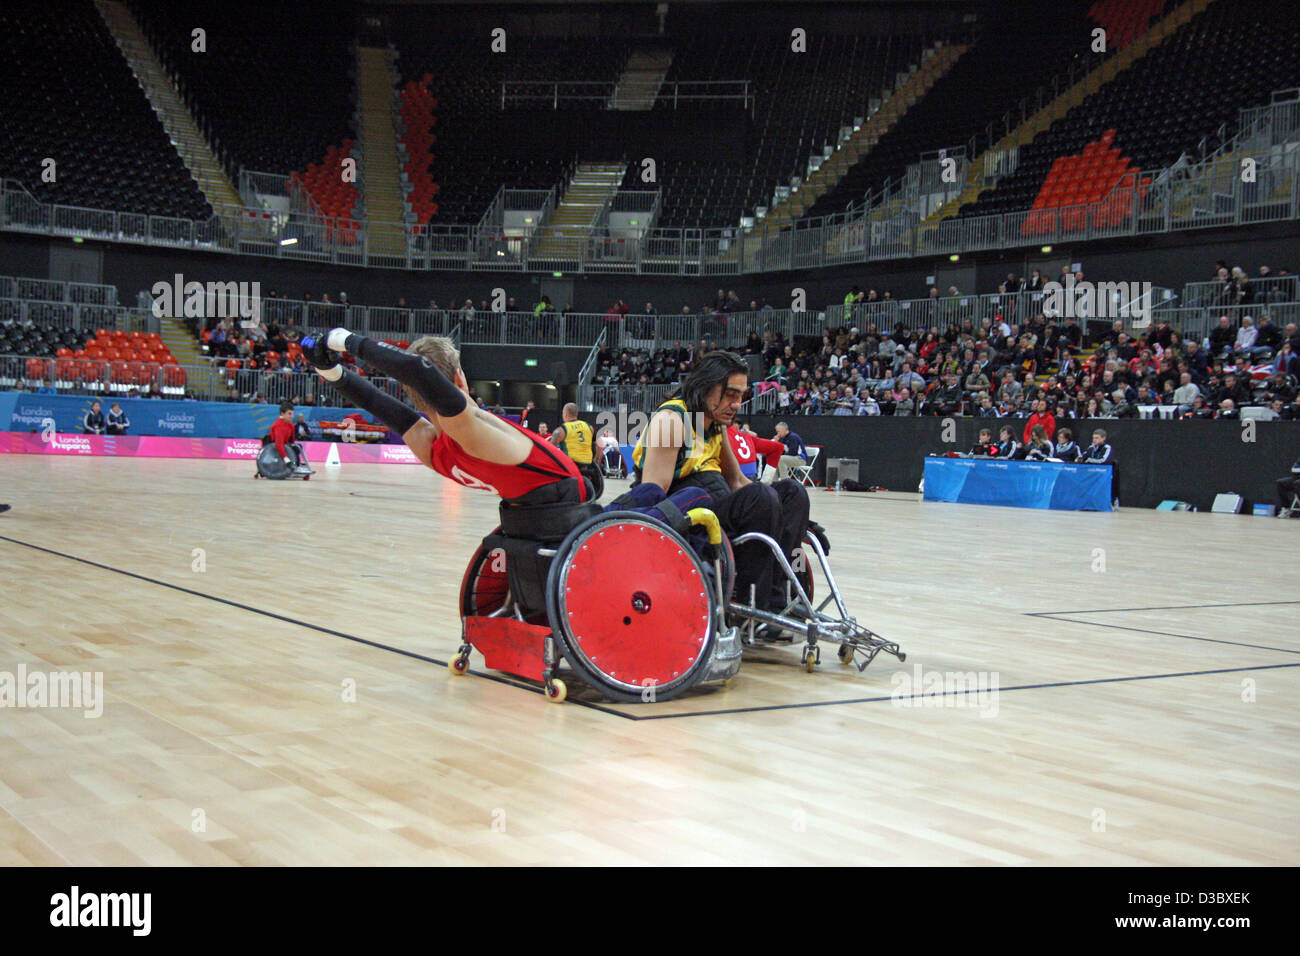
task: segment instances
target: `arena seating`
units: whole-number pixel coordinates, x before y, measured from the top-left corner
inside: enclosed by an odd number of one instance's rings
[[[741,215],[752,214],[756,205],[769,205],[776,186],[788,186],[792,176],[806,176],[809,157],[837,143],[840,128],[865,114],[868,101],[893,84],[896,75],[921,59],[920,38],[814,34],[807,38],[807,52],[792,55],[789,32],[755,36],[746,30],[680,30],[672,39],[675,57],[666,79],[670,82],[748,79],[755,104],[752,142],[745,144],[744,160],[727,161],[703,149],[699,161],[664,163],[661,173],[664,206],[657,223],[664,228],[738,226]],[[665,101],[656,106],[656,110],[736,111],[740,104],[692,104],[676,107]],[[640,188],[637,166],[630,166],[623,188]]]
[[[41,202],[206,220],[213,211],[165,134],[146,97],[90,0],[51,4],[33,0],[7,0],[0,8],[0,86],[4,88],[5,115],[0,127],[0,177],[16,179]],[[47,158],[55,160],[56,180],[44,182],[42,162]]]
[[[550,104],[501,110],[502,81],[615,81],[629,53],[629,42],[609,40],[587,43],[514,35],[509,38],[509,56],[492,55],[485,37],[481,46],[470,47],[462,36],[426,7],[390,11],[391,34],[400,51],[399,63],[404,102],[411,83],[427,91],[429,101],[436,102],[436,141],[424,162],[409,142],[407,175],[418,188],[427,177],[427,184],[413,194],[422,202],[413,210],[438,223],[477,223],[500,188],[547,189],[560,183],[573,156],[549,147],[545,140],[530,141],[531,154],[523,157],[515,150],[503,153],[502,146],[528,137],[528,119],[535,109],[551,110]],[[602,100],[561,102],[562,110],[578,112],[602,108]],[[431,208],[431,185],[437,182],[437,209]],[[588,94],[591,90],[571,86],[570,91]]]
[[[300,182],[324,216],[337,219],[353,219],[360,213],[361,194],[355,183],[344,181],[341,175],[343,161],[350,156],[353,146],[351,139],[345,139],[340,146],[328,146],[321,162],[308,164],[305,171],[290,173],[290,179]],[[337,241],[356,242],[356,228],[349,225],[339,229],[337,234],[330,237]]]
[[[328,149],[353,135],[353,54],[354,18],[329,4],[256,4],[241,0],[199,0],[179,5],[168,0],[128,0],[130,8],[165,68],[170,72],[196,121],[217,148],[233,180],[241,167],[280,175],[303,170],[322,159]],[[193,51],[191,31],[198,27],[206,30],[206,52]]]
[[[438,204],[434,199],[440,187],[431,174],[434,152],[437,101],[428,88],[433,76],[426,74],[418,80],[407,81],[400,91],[398,109],[400,141],[404,156],[403,168],[409,188],[405,197],[406,210],[416,223],[425,224],[438,212]]]
[[[22,385],[33,389],[52,380],[57,391],[82,391],[124,394],[130,391],[155,391],[163,397],[183,394],[187,376],[158,334],[104,329],[72,329],[33,322],[22,325],[0,319],[0,356],[18,356],[22,380],[5,383],[7,388]],[[4,372],[11,374],[11,363],[4,363]]]
[[[159,365],[177,363],[158,333],[102,329],[95,330],[62,328],[34,322],[23,326],[0,321],[0,354],[67,359],[132,362],[153,362]]]
[[[1267,103],[1273,90],[1300,86],[1300,60],[1294,53],[1300,45],[1300,24],[1292,17],[1278,17],[1276,5],[1263,0],[1244,0],[1231,4],[1215,3],[1178,32],[1021,149],[1018,168],[961,213],[965,217],[1099,200],[1117,183],[1129,168],[1152,171],[1168,166],[1224,124],[1234,130],[1240,108]],[[1120,151],[1125,162],[1107,162],[1101,170],[1093,169],[1095,187],[1049,194],[1066,167],[1108,152]]]
[[[87,331],[34,323],[25,326],[9,321],[0,311],[0,354],[43,357],[55,355],[64,350],[78,351],[84,349]]]
[[[1041,6],[1003,5],[990,8],[991,20],[973,45],[921,101],[914,105],[844,177],[836,187],[821,197],[806,214],[805,219],[837,213],[883,186],[887,180],[902,176],[910,164],[917,163],[926,151],[964,146],[974,137],[977,153],[992,144],[985,130],[994,123],[996,136],[1004,134],[1003,116],[1025,96],[1030,96],[1074,65],[1083,66],[1100,58],[1090,52],[1091,32],[1097,25],[1085,0],[1064,0],[1045,13]],[[1101,12],[1118,27],[1117,34],[1130,42],[1135,31],[1133,15],[1147,15],[1148,21],[1161,13],[1143,0],[1132,0],[1123,7],[1134,12],[1127,18],[1109,9]],[[1108,56],[1119,47],[1111,43]]]

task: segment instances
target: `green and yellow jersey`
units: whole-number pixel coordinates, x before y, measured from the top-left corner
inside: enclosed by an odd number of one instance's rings
[[[678,449],[673,475],[674,482],[696,472],[721,471],[722,446],[725,439],[725,431],[720,429],[711,437],[696,435],[689,413],[682,399],[671,399],[660,406],[655,412],[670,410],[678,414],[683,419],[685,439],[682,447]],[[634,466],[639,474],[644,467],[647,428],[642,433],[633,451]]]
[[[591,428],[587,423],[580,420],[562,422],[561,426],[564,430],[563,445],[567,453],[577,464],[590,464],[593,460],[593,433]]]

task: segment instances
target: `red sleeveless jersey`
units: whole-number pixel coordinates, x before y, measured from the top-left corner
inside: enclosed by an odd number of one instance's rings
[[[444,431],[440,431],[431,448],[431,463],[436,472],[464,486],[489,491],[503,498],[517,498],[541,486],[567,478],[575,478],[585,501],[585,482],[578,472],[575,462],[556,446],[538,435],[511,422],[506,422],[530,439],[533,446],[527,458],[518,465],[507,465],[489,462],[469,455]]]
[[[758,457],[763,457],[768,466],[774,468],[778,467],[780,457],[787,451],[782,443],[744,432],[733,425],[727,428],[727,435],[738,462],[743,467],[756,461]]]

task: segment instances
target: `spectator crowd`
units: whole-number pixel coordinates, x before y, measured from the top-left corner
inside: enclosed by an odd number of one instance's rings
[[[1236,305],[1263,301],[1258,316],[1224,314],[1204,338],[1187,338],[1167,321],[1157,319],[1145,330],[1126,332],[1124,322],[1098,323],[1030,314],[1022,323],[1000,312],[981,319],[967,318],[934,328],[878,327],[870,322],[824,329],[820,339],[788,341],[778,328],[752,332],[742,352],[759,357],[765,376],[755,376],[756,393],[772,392],[775,414],[890,415],[961,415],[990,418],[1027,418],[1044,406],[1057,418],[1126,418],[1152,414],[1180,418],[1238,418],[1244,406],[1265,406],[1277,419],[1300,420],[1296,383],[1300,376],[1300,331],[1292,321],[1279,329],[1268,312],[1277,294],[1266,285],[1254,290],[1241,269],[1217,268],[1224,284],[1217,297]],[[637,387],[677,382],[695,355],[714,347],[708,339],[692,346],[679,343],[658,351],[600,349],[595,383]],[[856,304],[884,300],[855,286],[845,298],[845,315],[852,319]],[[1003,293],[1043,287],[1041,275],[1022,281],[1010,274],[1000,288]]]

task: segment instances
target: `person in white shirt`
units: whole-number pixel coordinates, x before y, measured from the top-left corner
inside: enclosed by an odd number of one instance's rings
[[[1180,375],[1180,386],[1174,390],[1174,401],[1180,406],[1190,406],[1198,395],[1202,394],[1198,386],[1192,382],[1190,373],[1185,372]]]
[[[1257,336],[1257,330],[1253,323],[1252,317],[1247,316],[1242,317],[1242,324],[1237,334],[1235,346],[1236,350],[1247,350],[1254,347]]]
[[[600,452],[602,462],[607,474],[622,476],[625,471],[625,463],[621,453],[618,440],[611,429],[605,429],[596,440],[596,444]]]

